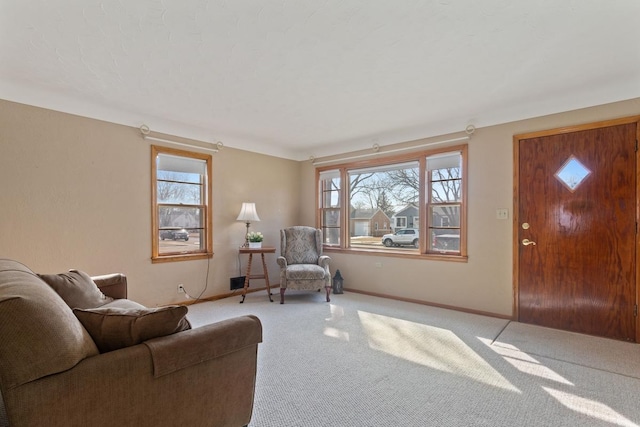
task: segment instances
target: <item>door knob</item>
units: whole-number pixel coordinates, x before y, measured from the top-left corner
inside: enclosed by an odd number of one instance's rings
[[[525,246],[532,245],[536,245],[536,242],[530,240],[525,238],[525,239],[522,240],[522,245]]]

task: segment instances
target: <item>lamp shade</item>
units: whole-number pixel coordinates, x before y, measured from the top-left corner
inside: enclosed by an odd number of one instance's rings
[[[238,221],[261,221],[256,211],[255,203],[243,202],[242,207],[240,213],[237,218]]]

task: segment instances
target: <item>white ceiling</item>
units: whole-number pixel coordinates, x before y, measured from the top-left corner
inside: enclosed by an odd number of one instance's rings
[[[460,131],[470,124],[480,127],[616,101],[640,97],[640,0],[627,0],[125,0],[117,1],[77,0],[0,0],[0,98],[138,127],[144,123],[155,131],[212,142],[219,140],[229,146],[300,160],[315,157]]]

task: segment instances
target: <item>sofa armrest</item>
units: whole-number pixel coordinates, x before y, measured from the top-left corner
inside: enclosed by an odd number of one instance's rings
[[[115,273],[114,274],[110,274],[98,276],[93,276],[92,279],[104,294],[115,299],[123,299],[127,298],[127,280],[125,274]]]
[[[13,427],[44,425],[51,427],[90,425],[94,427],[107,427],[118,425],[156,426],[161,425],[211,425],[214,421],[216,426],[237,426],[248,425],[252,415],[257,364],[257,348],[262,336],[262,330],[259,320],[252,316],[245,316],[177,333],[157,340],[167,340],[161,351],[174,351],[189,359],[189,363],[179,363],[182,367],[159,377],[154,375],[154,361],[148,345],[140,344],[87,358],[71,369],[33,381],[7,391],[4,395],[9,420]]]
[[[260,321],[256,316],[248,315],[230,319],[179,333],[146,341],[144,344],[149,348],[152,358],[155,378],[160,377],[190,366],[228,354],[249,346],[255,346],[262,341],[262,329]]]

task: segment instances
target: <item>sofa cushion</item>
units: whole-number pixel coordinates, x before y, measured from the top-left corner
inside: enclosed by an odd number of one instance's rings
[[[145,306],[134,301],[127,299],[114,299],[114,300],[100,307],[101,308],[110,308],[131,309],[146,309]]]
[[[71,310],[56,292],[27,267],[15,261],[4,259],[0,261],[0,336],[2,340],[0,347],[0,381],[6,390],[45,376],[68,370],[87,357],[98,354],[98,350],[86,330],[73,314]]]
[[[39,274],[38,276],[51,286],[71,308],[94,308],[99,307],[109,302],[113,301],[113,298],[105,296],[100,290],[88,274],[78,270],[70,270],[66,273],[56,274]]]
[[[325,277],[326,273],[325,269],[317,265],[311,264],[296,264],[292,265],[289,265],[286,270],[286,278],[293,281],[300,280],[321,280]]]
[[[73,309],[74,313],[89,333],[102,353],[138,344],[150,339],[163,336],[190,329],[191,325],[185,317],[188,310],[186,306],[170,306],[155,308],[133,308],[103,307],[92,309]]]

